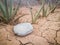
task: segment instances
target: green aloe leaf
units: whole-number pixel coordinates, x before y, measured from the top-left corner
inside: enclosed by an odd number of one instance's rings
[[[42,6],[39,10],[39,11],[35,13],[35,18],[37,19],[40,15],[40,13],[43,7],[43,4]]]
[[[9,13],[10,18],[12,15],[12,9],[13,3],[12,5],[13,0],[10,0],[10,4]]]
[[[14,17],[15,17],[20,6],[20,0],[19,1],[18,6],[17,7],[14,11],[11,17],[12,20]]]
[[[3,15],[1,16],[3,16],[6,21],[7,19],[6,20],[7,15],[6,17],[6,11],[4,6],[2,2],[0,2],[0,10],[1,10]]]
[[[8,4],[8,0],[4,0],[3,4],[0,0],[0,11],[2,12],[2,16],[0,16],[1,19],[5,21],[2,21],[8,23],[13,20],[19,8],[20,4],[20,1],[22,0],[19,0],[19,2],[17,7],[14,11],[13,8],[13,3],[12,5],[13,0],[10,0],[9,7]],[[21,15],[21,17],[22,17],[22,16]]]
[[[4,3],[6,11],[6,14],[7,18],[6,16],[8,22],[9,19],[9,15],[8,8],[7,0],[4,0]]]

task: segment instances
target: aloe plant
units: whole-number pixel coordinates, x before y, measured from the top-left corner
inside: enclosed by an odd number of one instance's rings
[[[49,1],[49,3],[48,7],[45,7],[45,0],[42,0],[42,4],[43,6],[42,11],[42,15],[43,17],[47,17],[49,14],[54,12],[57,6],[57,4],[55,5],[51,5]]]
[[[43,9],[44,4],[42,5],[38,11],[37,10],[35,14],[32,13],[32,8],[29,3],[28,3],[30,10],[32,19],[32,23],[34,23],[38,20],[37,19],[42,15],[40,14],[42,9]]]
[[[41,14],[40,13],[42,10],[42,17],[46,17],[52,12],[55,10],[56,6],[50,10],[49,11],[49,7],[45,7],[46,5],[45,4],[45,0],[42,0],[42,5],[40,9],[39,8],[39,12],[38,10],[35,14],[32,13],[32,9],[30,5],[29,6],[31,14],[32,19],[32,23],[35,23]],[[29,3],[28,2],[28,4],[29,4]],[[49,6],[49,5],[48,4],[48,6]]]
[[[57,6],[57,3],[56,4],[50,3],[50,1],[48,2],[49,10],[52,10],[51,13],[53,13],[55,10]],[[55,0],[56,2],[58,1]],[[52,1],[51,1],[52,2]],[[54,8],[54,9],[53,8]],[[53,9],[53,10],[52,9]]]
[[[1,17],[0,15],[1,20],[5,23],[8,23],[13,20],[16,15],[17,11],[18,11],[20,3],[20,0],[19,1],[17,8],[16,7],[14,11],[13,8],[13,3],[12,5],[13,1],[14,0],[10,0],[10,6],[8,7],[7,1],[9,0],[4,0],[4,2],[3,4],[0,0],[0,9],[2,13]]]
[[[42,14],[43,18],[45,15],[46,17],[47,9],[45,9],[45,0],[42,0],[42,5],[43,5],[42,10]]]
[[[31,15],[32,19],[32,23],[35,23],[37,20],[41,15],[40,13],[43,7],[43,4],[40,9],[34,14],[32,12],[32,8],[30,8]]]

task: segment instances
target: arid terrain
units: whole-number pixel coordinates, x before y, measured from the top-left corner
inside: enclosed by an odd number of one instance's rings
[[[34,28],[34,31],[30,34],[24,37],[21,37],[14,34],[14,32],[13,32],[13,27],[14,25],[10,25],[8,24],[8,25],[5,24],[2,25],[2,24],[0,24],[0,45],[20,45],[20,41],[22,42],[24,45],[25,43],[30,42],[33,43],[34,45],[60,45],[60,9],[58,8],[55,10],[55,12],[49,15],[47,18],[40,18],[37,20],[36,24],[32,24]],[[28,22],[31,23],[31,15],[30,14],[29,8],[26,7],[22,7],[19,10],[17,14],[17,16],[20,16],[20,15],[25,15],[25,16],[23,16],[23,17],[19,18],[18,23]],[[33,6],[33,9],[32,10],[33,10],[33,15],[39,8],[38,8],[39,6]],[[31,44],[28,44],[28,45],[31,45]],[[19,40],[21,40],[19,41]]]

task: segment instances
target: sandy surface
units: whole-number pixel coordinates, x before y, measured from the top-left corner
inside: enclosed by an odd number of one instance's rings
[[[4,26],[4,25],[0,25],[0,45],[20,45],[21,44],[20,41],[24,44],[30,42],[33,43],[34,45],[56,45],[57,44],[57,45],[60,44],[60,21],[59,18],[60,18],[60,9],[56,9],[54,13],[49,15],[47,18],[41,18],[37,20],[36,24],[32,24],[34,28],[34,31],[32,33],[24,37],[21,37],[14,34],[14,32],[13,32],[13,25],[10,25],[9,24]],[[30,12],[29,9],[25,7],[20,8],[20,10],[18,11],[17,15],[21,15],[22,14],[22,15],[26,15],[21,18],[19,18],[18,23],[22,23],[22,22],[30,22],[31,23],[31,15],[30,15]],[[33,7],[33,13],[35,13],[38,10],[38,6]],[[28,44],[28,45],[32,45],[32,44]],[[19,40],[21,40],[19,41]]]

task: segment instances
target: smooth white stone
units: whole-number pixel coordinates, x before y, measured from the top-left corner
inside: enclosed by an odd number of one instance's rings
[[[14,26],[14,33],[20,36],[24,36],[31,33],[32,31],[33,33],[33,26],[29,23],[20,23],[22,24],[18,24]]]

